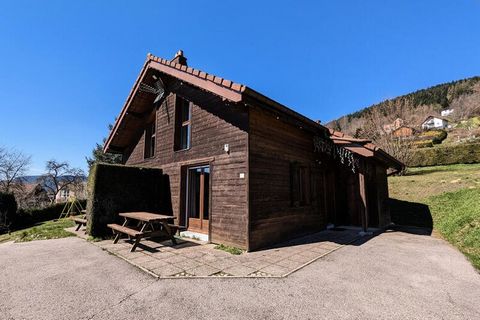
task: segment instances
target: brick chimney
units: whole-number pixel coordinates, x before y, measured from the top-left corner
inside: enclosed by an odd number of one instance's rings
[[[175,56],[172,60],[174,62],[183,65],[187,66],[187,59],[183,54],[183,50],[178,50]]]

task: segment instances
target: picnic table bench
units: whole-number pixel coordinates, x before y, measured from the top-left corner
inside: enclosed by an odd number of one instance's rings
[[[123,225],[115,224],[108,224],[107,227],[111,228],[115,236],[113,243],[117,243],[121,234],[128,235],[129,239],[134,240],[134,242],[130,252],[134,252],[141,240],[145,238],[152,238],[162,236],[168,236],[174,245],[177,244],[174,235],[178,228],[178,226],[168,223],[176,217],[146,212],[127,212],[125,213],[119,213],[120,216],[125,218]]]
[[[87,225],[86,210],[81,210],[82,215],[78,216],[72,216],[71,219],[77,224],[77,228],[74,230],[77,231],[82,227],[80,226],[85,226]]]

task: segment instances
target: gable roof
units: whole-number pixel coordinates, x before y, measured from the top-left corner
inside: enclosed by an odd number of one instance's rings
[[[149,53],[140,73],[133,86],[130,92],[119,116],[116,121],[104,146],[104,152],[116,151],[113,142],[122,122],[123,122],[135,95],[148,70],[152,69],[185,82],[235,103],[244,103],[248,104],[251,100],[261,102],[265,107],[293,118],[303,127],[309,127],[329,134],[334,143],[342,146],[364,157],[374,157],[390,166],[394,168],[402,168],[404,165],[373,144],[369,140],[361,139],[356,139],[337,131],[327,129],[318,122],[312,120],[289,108],[244,85],[202,71],[174,61],[157,57]],[[183,58],[183,52],[179,51],[176,57],[180,54]]]
[[[412,126],[403,125],[399,127],[398,128],[393,130],[392,132],[395,132],[401,129],[405,128],[412,129],[414,132],[415,128],[411,127]]]
[[[430,119],[435,118],[440,119],[444,121],[448,122],[450,121],[446,118],[439,116],[433,115],[429,115],[429,117],[428,115],[422,123],[423,125],[426,122]]]
[[[289,108],[246,86],[224,78],[190,67],[185,64],[181,64],[174,61],[158,57],[148,53],[142,69],[133,86],[129,94],[120,114],[115,123],[104,145],[104,152],[119,152],[113,142],[119,130],[121,124],[125,121],[125,117],[139,88],[140,84],[149,70],[153,70],[180,80],[206,91],[221,97],[234,103],[244,103],[248,104],[249,101],[259,101],[274,111],[287,115],[295,119],[304,126],[306,126],[327,132],[327,128]],[[180,50],[177,56],[181,54],[183,58],[183,52]]]

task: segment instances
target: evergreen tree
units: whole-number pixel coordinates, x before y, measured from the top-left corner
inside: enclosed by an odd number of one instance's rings
[[[92,157],[86,157],[86,160],[90,169],[93,164],[98,163],[100,162],[103,163],[115,164],[119,164],[122,163],[122,156],[121,154],[109,153],[104,153],[103,151],[103,147],[106,141],[105,137],[102,142],[102,144],[96,143],[95,147],[92,151]],[[110,123],[108,127],[110,131],[113,127]]]

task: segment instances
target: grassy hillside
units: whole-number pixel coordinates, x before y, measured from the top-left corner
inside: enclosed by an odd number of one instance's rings
[[[406,224],[425,226],[432,222],[427,219],[433,220],[433,227],[445,239],[454,245],[467,256],[476,268],[480,270],[480,163],[470,165],[457,165],[417,168],[409,169],[405,176],[389,178],[390,197],[394,199],[393,205],[402,206],[399,211],[402,216],[394,218]],[[425,215],[424,209],[429,213]]]

